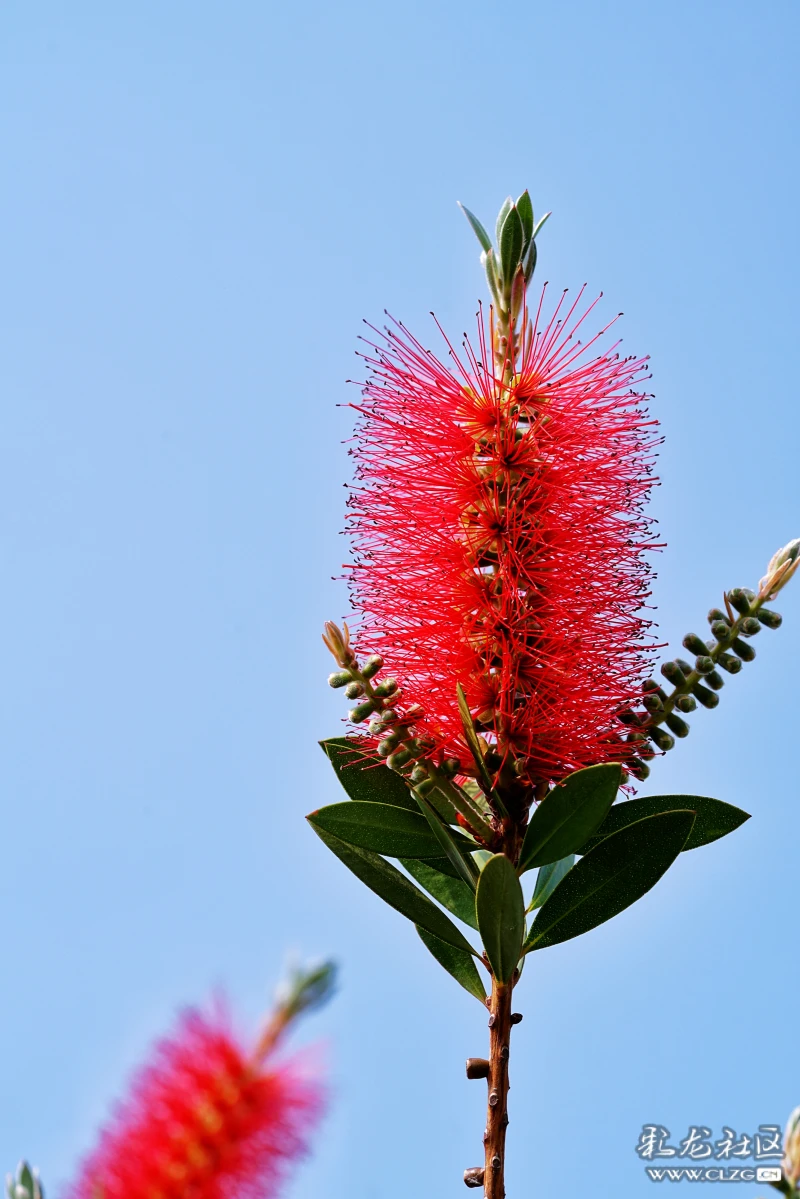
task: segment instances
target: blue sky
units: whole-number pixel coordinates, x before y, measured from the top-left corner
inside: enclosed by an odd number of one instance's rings
[[[537,211],[554,210],[541,244],[538,278],[606,292],[609,313],[623,308],[625,347],[652,354],[657,413],[666,438],[654,508],[667,542],[656,587],[661,633],[676,645],[731,585],[754,585],[773,550],[800,532],[797,392],[791,365],[798,309],[797,4],[584,2],[504,8],[447,0],[402,5],[213,3],[6,3],[0,15],[0,125],[3,146],[0,539],[4,567],[2,662],[3,789],[0,954],[6,979],[0,1006],[0,1167],[31,1157],[56,1195],[130,1071],[179,1006],[226,987],[246,1029],[253,1029],[287,950],[336,956],[342,969],[340,996],[303,1034],[329,1043],[334,1102],[314,1159],[296,1178],[291,1199],[373,1199],[462,1194],[461,1171],[480,1160],[483,1092],[463,1079],[463,1058],[485,1051],[485,1017],[427,956],[409,926],[351,879],[309,832],[302,815],[338,795],[315,741],[341,729],[319,627],[347,610],[340,568],[349,390],[361,318],[379,319],[385,306],[433,343],[430,308],[457,337],[484,291],[474,242],[455,200],[491,220],[505,195],[530,187]],[[509,1196],[649,1193],[634,1147],[642,1123],[661,1122],[682,1137],[691,1123],[744,1131],[783,1119],[798,1101],[796,666],[800,644],[800,585],[785,594],[783,630],[758,638],[759,661],[727,685],[718,711],[697,715],[690,739],[656,767],[644,793],[695,791],[745,806],[754,818],[727,841],[684,856],[643,903],[581,940],[537,954],[521,986],[512,1075]]]

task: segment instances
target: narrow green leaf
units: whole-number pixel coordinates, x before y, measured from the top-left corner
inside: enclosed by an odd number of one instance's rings
[[[551,946],[583,934],[624,910],[652,888],[679,854],[690,834],[695,815],[693,811],[672,811],[644,818],[605,839],[575,865],[540,909],[534,921],[524,947],[525,952]]]
[[[501,297],[500,284],[497,272],[495,256],[493,250],[481,254],[481,263],[485,270],[487,281],[492,297],[499,307],[501,303]]]
[[[406,808],[417,814],[417,806],[407,786],[400,776],[375,760],[374,756],[366,752],[362,744],[357,739],[341,737],[321,741],[320,745],[331,763],[341,784],[351,799],[375,803],[383,803]]]
[[[463,687],[457,683],[457,700],[466,742],[473,758],[479,777],[479,781],[487,795],[492,795],[496,804],[504,811],[497,796],[493,794],[493,782],[485,763],[478,738],[474,728],[473,720]]]
[[[531,240],[524,254],[522,265],[526,283],[529,284],[534,272],[537,260],[538,251],[535,240]]]
[[[419,936],[433,956],[454,979],[471,994],[483,1003],[486,999],[485,987],[471,955],[455,948],[430,933],[420,926],[416,926]]]
[[[459,200],[458,205],[462,210],[484,251],[489,252],[492,248],[492,242],[485,228],[476,216],[463,204]]]
[[[523,842],[518,869],[520,873],[535,866],[542,866],[556,862],[577,851],[600,826],[608,814],[621,784],[622,772],[620,764],[608,763],[593,766],[577,771],[567,777],[542,800],[531,817]]]
[[[534,225],[534,213],[531,199],[527,188],[518,199],[516,203],[516,208],[518,212],[522,223],[524,236],[524,242],[527,243],[532,237]]]
[[[501,231],[506,218],[508,214],[513,206],[513,199],[509,196],[504,202],[498,214],[496,225],[496,239],[499,248]]]
[[[666,795],[641,798],[616,804],[612,807],[603,823],[578,851],[585,855],[608,836],[642,818],[668,811],[691,809],[696,811],[696,819],[691,834],[683,847],[687,851],[710,843],[732,832],[750,818],[749,814],[737,807],[709,797],[684,795]]]
[[[450,878],[460,880],[461,876],[456,871],[448,859],[444,856],[440,857],[417,859],[421,864],[433,870]],[[405,860],[401,859],[401,863],[405,866]]]
[[[320,828],[353,845],[392,857],[430,858],[440,855],[443,847],[432,831],[427,819],[418,812],[382,803],[368,803],[360,801],[346,801],[321,808],[311,813],[308,818],[315,828]],[[469,850],[471,843],[461,833],[453,832],[453,840],[458,839]]]
[[[460,931],[439,908],[435,905],[396,868],[379,856],[369,851],[352,846],[320,828],[315,827],[314,831],[335,855],[363,882],[389,905],[412,921],[457,949],[478,955]]]
[[[533,231],[532,238],[535,239],[548,219],[552,212],[548,212],[537,222],[535,227]]]
[[[432,864],[433,860],[422,861],[417,859],[400,859],[401,864],[421,886],[451,913],[477,931],[477,923],[475,907],[475,891],[460,878],[456,878],[439,870]]]
[[[519,960],[525,931],[524,899],[518,877],[511,861],[503,853],[491,856],[480,874],[476,897],[476,911],[478,927],[493,973],[499,982],[505,983],[510,980]]]
[[[573,866],[575,861],[575,854],[570,854],[559,861],[545,865],[539,868],[532,898],[527,911],[532,911],[541,906],[550,896],[561,881]]]
[[[504,284],[509,288],[517,267],[521,261],[524,238],[522,221],[516,208],[512,206],[505,219],[499,237],[498,247]]]
[[[430,831],[461,879],[474,891],[477,883],[478,869],[469,854],[469,847],[464,854],[459,847],[465,841],[464,837],[447,827],[424,797],[415,790],[414,794]],[[468,847],[475,843],[467,843]],[[408,855],[412,856],[426,856],[424,855]]]

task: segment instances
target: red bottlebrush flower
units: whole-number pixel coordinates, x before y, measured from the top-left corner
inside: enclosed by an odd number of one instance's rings
[[[97,1148],[84,1164],[79,1180],[70,1193],[72,1199],[258,1199],[275,1194],[289,1164],[306,1151],[306,1137],[322,1107],[319,1088],[305,1078],[295,1064],[284,1062],[267,1067],[242,1051],[224,1026],[192,1011],[184,1017],[176,1035],[159,1046],[154,1060],[135,1080],[130,1099],[118,1108],[113,1122],[102,1134]]]
[[[639,697],[648,662],[646,602],[650,575],[642,553],[654,543],[643,507],[652,483],[654,431],[636,387],[644,377],[646,359],[621,358],[616,344],[600,354],[586,355],[606,329],[583,345],[575,335],[595,305],[576,316],[583,289],[570,308],[563,296],[549,320],[541,319],[544,295],[519,353],[517,364],[495,370],[495,331],[479,319],[479,353],[466,342],[463,360],[450,350],[453,365],[449,369],[398,325],[387,330],[366,358],[372,372],[357,409],[356,482],[348,504],[355,555],[350,577],[359,651],[380,654],[403,687],[403,703],[420,705],[424,714],[414,720],[415,735],[428,738],[432,758],[454,757],[471,770],[455,696],[459,682],[487,741],[531,784],[556,780],[578,767],[627,758],[621,713]]]

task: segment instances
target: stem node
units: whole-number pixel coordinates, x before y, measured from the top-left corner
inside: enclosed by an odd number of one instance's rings
[[[466,1186],[470,1188],[477,1188],[483,1185],[485,1172],[483,1167],[473,1167],[464,1171],[463,1179]]]
[[[466,1062],[466,1075],[469,1080],[488,1078],[490,1066],[489,1060],[478,1058],[468,1058]]]

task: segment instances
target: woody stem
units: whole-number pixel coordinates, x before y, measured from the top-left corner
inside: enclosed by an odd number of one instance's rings
[[[490,1052],[489,1061],[487,1123],[484,1139],[485,1148],[484,1199],[505,1199],[504,1177],[506,1129],[508,1124],[507,1101],[509,1086],[509,1063],[513,983],[503,984],[493,980],[490,1004]]]

